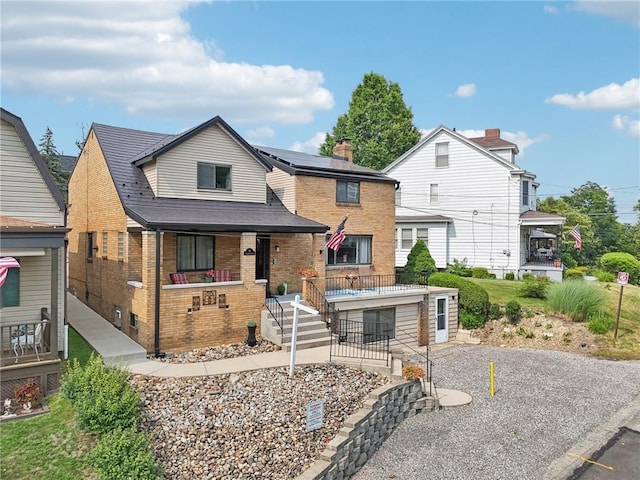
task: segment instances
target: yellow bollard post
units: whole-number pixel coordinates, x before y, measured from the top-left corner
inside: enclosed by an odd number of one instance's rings
[[[494,368],[494,362],[490,362],[490,395],[494,397],[495,391],[495,387]]]

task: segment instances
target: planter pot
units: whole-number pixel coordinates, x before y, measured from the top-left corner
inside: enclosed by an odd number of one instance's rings
[[[205,283],[213,283],[213,279],[214,280],[212,277],[205,277]]]
[[[247,340],[246,342],[248,346],[253,347],[257,344],[257,342],[255,334],[257,326],[258,325],[253,325],[255,326],[247,326],[248,331],[248,335]]]

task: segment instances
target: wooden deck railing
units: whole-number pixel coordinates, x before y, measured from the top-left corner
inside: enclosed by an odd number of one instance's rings
[[[0,327],[0,366],[27,364],[44,360],[57,359],[57,348],[52,348],[52,329],[57,327],[52,322],[47,308],[41,308],[41,320],[4,323]]]

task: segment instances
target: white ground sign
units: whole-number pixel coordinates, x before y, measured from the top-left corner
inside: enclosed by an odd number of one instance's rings
[[[307,403],[307,432],[309,432],[320,428],[323,426],[324,408],[324,400],[320,399]]]

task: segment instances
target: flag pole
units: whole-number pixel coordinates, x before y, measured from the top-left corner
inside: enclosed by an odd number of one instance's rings
[[[326,248],[328,243],[331,238],[330,236],[329,239],[326,240],[324,245],[321,251],[323,253]],[[339,225],[344,224],[348,218],[349,214],[346,214],[342,221],[341,221]]]

